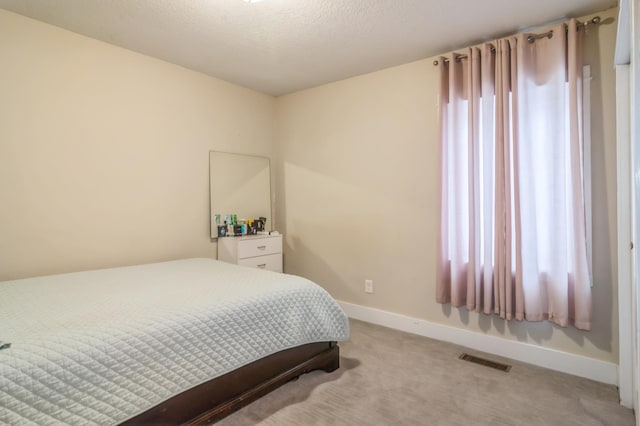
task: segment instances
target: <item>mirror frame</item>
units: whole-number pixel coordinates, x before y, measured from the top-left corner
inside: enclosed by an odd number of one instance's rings
[[[270,164],[271,162],[269,157],[257,155],[211,150],[209,152],[209,204],[210,226],[210,235],[212,240],[218,240],[218,232],[215,220],[215,213],[221,214],[221,222],[224,222],[224,215],[230,213],[239,213],[234,211],[224,212],[219,212],[215,209],[216,199],[215,201],[216,194],[213,193],[213,181],[221,176],[215,176],[214,164],[214,156],[232,156],[239,160],[245,158],[253,160],[261,159],[266,161],[266,166],[268,170],[268,180],[266,183],[268,187],[268,211],[264,214],[267,218],[266,231],[273,229],[273,210],[272,187],[272,177]],[[248,217],[242,219],[257,219]]]

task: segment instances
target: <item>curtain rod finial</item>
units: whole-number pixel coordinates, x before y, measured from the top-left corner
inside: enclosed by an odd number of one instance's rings
[[[436,66],[440,63],[439,62],[438,60],[434,60],[433,63],[434,66]]]

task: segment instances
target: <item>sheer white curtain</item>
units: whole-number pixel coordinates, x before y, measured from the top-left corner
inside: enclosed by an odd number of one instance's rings
[[[441,168],[440,221],[437,270],[437,301],[486,313],[498,313],[502,318],[536,321],[549,319],[562,326],[572,325],[587,330],[591,328],[591,289],[587,258],[582,127],[582,49],[583,27],[573,20],[568,23],[569,32],[562,24],[554,28],[551,36],[529,42],[526,35],[520,35],[463,51],[441,60],[440,125]]]

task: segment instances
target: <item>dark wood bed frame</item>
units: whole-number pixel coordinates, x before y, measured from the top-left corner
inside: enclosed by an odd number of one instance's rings
[[[245,406],[289,381],[297,378],[302,374],[315,370],[333,371],[339,368],[339,348],[336,342],[318,342],[304,345],[290,349],[281,351],[197,386],[177,395],[125,422],[121,425],[203,425],[213,423]]]

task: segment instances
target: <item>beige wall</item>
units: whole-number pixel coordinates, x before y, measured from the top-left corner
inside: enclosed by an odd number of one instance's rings
[[[195,256],[215,257],[215,245],[209,238],[208,151],[212,149],[273,156],[275,99],[189,70],[0,10],[0,251],[0,280],[68,271],[132,264]]]
[[[435,270],[437,183],[436,96],[437,74],[431,58],[281,97],[277,101],[276,127],[277,141],[277,183],[279,220],[285,236],[285,271],[311,278],[326,288],[339,300],[398,313],[439,323],[617,363],[616,223],[615,204],[615,119],[613,62],[615,23],[589,29],[586,41],[586,62],[592,65],[592,120],[594,252],[594,330],[583,333],[573,328],[563,329],[549,323],[504,322],[499,319],[435,304]],[[374,280],[375,294],[364,293],[364,279]],[[616,16],[616,9],[599,14],[604,18]]]

